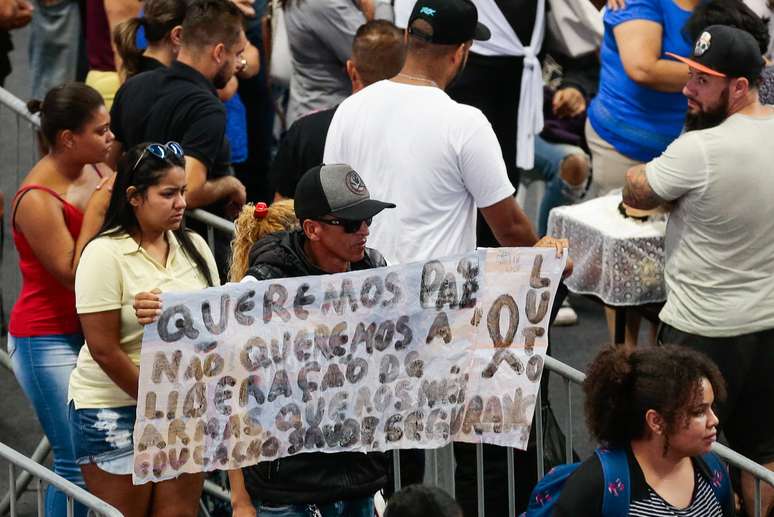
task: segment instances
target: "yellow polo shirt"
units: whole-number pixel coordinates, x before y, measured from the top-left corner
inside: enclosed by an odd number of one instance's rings
[[[207,287],[206,279],[197,268],[194,261],[184,253],[173,233],[169,230],[167,237],[170,246],[166,265],[160,263],[139,246],[128,234],[100,237],[90,242],[84,250],[77,269],[75,282],[76,306],[78,314],[85,314],[119,310],[121,323],[120,346],[135,364],[139,365],[143,327],[138,323],[133,307],[134,296],[138,293],[158,288],[163,292],[190,291]],[[95,361],[90,353],[88,343],[80,349],[76,367],[70,377],[68,399],[73,400],[76,408],[106,408],[136,405],[136,401],[114,383]],[[192,241],[206,261],[215,285],[219,285],[219,278],[214,258],[204,239],[196,233],[189,232]]]

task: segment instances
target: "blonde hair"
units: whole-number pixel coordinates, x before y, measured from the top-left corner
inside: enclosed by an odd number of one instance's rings
[[[244,205],[240,214],[234,223],[235,231],[233,239],[231,243],[232,257],[229,275],[229,281],[238,282],[243,278],[248,268],[249,252],[255,242],[272,233],[300,228],[294,210],[294,204],[292,199],[286,199],[271,204],[265,217],[259,218],[255,217],[255,205],[251,203]]]

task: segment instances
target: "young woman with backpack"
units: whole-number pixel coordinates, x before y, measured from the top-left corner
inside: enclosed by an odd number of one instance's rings
[[[700,353],[674,346],[633,349],[609,347],[600,352],[593,362],[583,386],[586,397],[586,420],[591,433],[604,447],[574,469],[560,488],[554,488],[552,513],[544,513],[558,517],[614,517],[637,516],[726,517],[734,514],[727,469],[709,449],[716,439],[718,420],[713,411],[714,400],[726,398],[724,382],[716,365]],[[538,501],[552,495],[541,493],[538,486],[533,494],[530,507],[539,507]],[[534,509],[526,515],[542,515]]]

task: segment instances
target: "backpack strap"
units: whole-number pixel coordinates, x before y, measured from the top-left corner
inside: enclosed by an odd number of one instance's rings
[[[709,484],[716,498],[720,503],[725,515],[732,515],[733,502],[729,476],[725,465],[717,454],[710,451],[697,458],[701,473],[705,478]]]
[[[631,493],[629,468],[626,450],[622,448],[609,449],[605,448],[597,448],[595,452],[599,459],[603,470],[604,484],[602,512],[602,517],[618,517],[628,515]]]

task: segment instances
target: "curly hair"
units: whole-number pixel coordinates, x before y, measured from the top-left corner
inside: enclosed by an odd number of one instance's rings
[[[683,347],[669,346],[637,348],[608,346],[601,350],[590,366],[582,388],[586,396],[585,409],[587,426],[594,437],[602,444],[615,447],[625,446],[632,440],[643,437],[646,431],[645,416],[648,410],[654,409],[664,418],[667,439],[687,417],[689,407],[703,396],[702,379],[706,378],[712,387],[717,401],[726,397],[725,383],[718,368],[709,358],[698,352]]]
[[[269,234],[298,228],[299,224],[294,211],[294,204],[292,198],[273,203],[268,209],[267,215],[262,218],[255,217],[255,206],[251,203],[245,205],[234,223],[235,231],[233,239],[231,243],[232,257],[229,273],[229,281],[236,282],[241,280],[248,268],[249,252],[255,242]]]
[[[384,513],[384,517],[462,517],[463,513],[459,505],[449,494],[437,487],[415,484],[406,487],[396,493],[390,498],[389,503]]]

